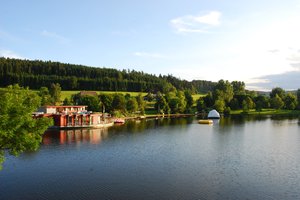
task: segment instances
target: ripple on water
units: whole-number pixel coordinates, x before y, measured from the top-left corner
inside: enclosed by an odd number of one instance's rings
[[[300,138],[298,120],[282,119],[280,121],[266,118],[258,120],[225,119],[211,126],[198,125],[196,120],[174,119],[145,121],[97,132],[84,131],[68,133],[58,133],[48,136],[46,142],[37,153],[25,154],[17,158],[9,157],[5,163],[4,170],[0,172],[0,199],[146,199],[300,199]]]

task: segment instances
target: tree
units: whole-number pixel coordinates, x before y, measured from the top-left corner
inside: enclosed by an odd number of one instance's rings
[[[136,95],[136,100],[138,105],[138,109],[140,112],[140,114],[144,115],[145,113],[145,102],[142,95],[140,93],[137,97]]]
[[[35,92],[31,91],[27,88],[23,88],[16,85],[14,85],[0,90],[0,167],[1,169],[1,164],[4,160],[4,150],[8,150],[10,154],[16,156],[25,151],[32,151],[37,150],[42,140],[42,136],[45,131],[48,127],[52,125],[53,121],[48,118],[42,118],[34,119],[32,116],[32,112],[36,111],[40,105],[41,99]]]
[[[176,97],[176,92],[172,91],[167,93],[166,92],[165,98],[167,102],[171,102],[169,101],[173,98],[176,98],[177,96]]]
[[[66,97],[63,102],[64,107],[65,106],[72,105],[72,101],[68,98]]]
[[[124,96],[126,101],[128,101],[131,97],[132,96],[128,93],[126,93],[125,96]]]
[[[181,80],[171,75],[163,76],[157,76],[141,72],[126,70],[122,70],[84,66],[80,65],[69,64],[47,61],[35,61],[6,58],[0,58],[0,86],[4,87],[10,84],[17,83],[21,85],[30,87],[32,89],[38,89],[42,86],[49,86],[50,88],[51,83],[59,83],[62,88],[69,90],[84,90],[121,91],[149,92],[153,92],[155,93],[159,91],[165,93],[176,90],[189,90],[193,93],[201,92],[206,93],[212,90],[216,83],[209,81],[194,80],[190,82],[185,80]]]
[[[136,98],[131,97],[127,102],[126,104],[126,108],[129,113],[133,113],[137,111],[138,107],[138,104]]]
[[[255,107],[257,112],[261,112],[263,108],[263,103],[261,101],[257,101],[256,103],[256,107]]]
[[[247,94],[245,92],[245,83],[240,81],[235,81],[231,82],[233,89],[233,91],[235,95],[243,95]]]
[[[124,95],[122,94],[115,94],[113,98],[112,105],[113,110],[118,110],[124,112],[125,112],[126,101]]]
[[[276,97],[277,94],[281,99],[283,99],[285,98],[285,92],[282,88],[278,87],[274,88],[273,88],[270,94],[270,98],[272,98]]]
[[[178,113],[179,113],[179,98],[177,97],[173,97],[175,98],[170,99],[168,103],[168,104],[170,108],[171,113],[175,114]]]
[[[246,112],[255,107],[255,105],[251,98],[247,96],[245,100],[243,100],[242,105],[244,113],[245,112]]]
[[[215,100],[221,99],[219,100],[224,100],[225,104],[230,102],[233,97],[234,94],[232,85],[227,81],[221,80],[217,83],[217,84],[214,89],[213,96]]]
[[[41,87],[38,93],[38,94],[41,98],[41,105],[43,106],[47,105],[51,105],[52,101],[52,100],[51,96],[47,87]]]
[[[180,113],[184,113],[186,109],[187,104],[184,92],[182,91],[178,91],[177,94],[176,94],[179,101],[178,102],[178,108],[177,112]]]
[[[112,106],[113,96],[109,94],[102,94],[98,96],[100,97],[99,98],[101,103],[102,110],[104,110],[106,112],[111,112],[112,110]]]
[[[186,101],[186,111],[187,113],[191,112],[192,107],[194,102],[192,95],[190,91],[186,90],[184,93]]]
[[[284,106],[284,102],[282,100],[279,96],[280,95],[276,94],[275,97],[271,98],[270,103],[271,101],[271,107],[275,109],[280,109]]]
[[[237,98],[233,98],[230,102],[230,107],[232,110],[236,110],[240,109],[240,106],[239,102]]]
[[[154,95],[150,92],[148,92],[148,94],[146,96],[147,101],[150,102],[154,100]]]
[[[254,98],[254,101],[256,105],[256,109],[257,111],[261,111],[264,108],[269,108],[270,106],[270,98],[264,95],[258,95],[258,96]]]
[[[50,94],[52,98],[52,103],[55,105],[60,104],[61,92],[61,88],[59,83],[53,84],[55,83],[52,83],[50,89]]]
[[[200,97],[197,101],[197,110],[198,112],[202,112],[202,111],[206,110],[206,106],[204,101],[202,97]]]
[[[183,91],[179,91],[175,92],[170,92],[166,94],[166,100],[169,106],[171,113],[184,113],[184,112],[186,109],[186,102],[185,95]]]
[[[170,112],[170,108],[165,98],[162,94],[158,93],[156,98],[155,109],[158,111],[156,112],[161,114],[165,113],[169,114]]]
[[[77,103],[80,105],[84,105],[88,106],[88,110],[96,112],[99,112],[101,110],[100,105],[100,104],[99,100],[97,96],[83,95],[84,96],[80,96],[77,100]]]
[[[256,97],[257,97],[257,92],[252,90],[247,90],[246,93],[246,95],[253,99]]]
[[[224,115],[230,115],[231,111],[231,108],[227,106],[228,107],[225,107],[224,111]]]
[[[222,113],[224,111],[225,107],[225,101],[221,99],[219,99],[215,101],[214,108],[218,111]]]
[[[69,88],[73,90],[75,90],[77,87],[78,81],[76,77],[74,76],[71,77],[69,83],[70,81],[70,85]]]
[[[290,93],[289,93],[285,96],[284,100],[285,108],[290,110],[294,110],[296,108],[297,104],[297,98],[294,94]]]
[[[208,93],[203,99],[204,102],[206,107],[213,107],[214,103],[214,101],[213,96],[211,92],[208,92]]]

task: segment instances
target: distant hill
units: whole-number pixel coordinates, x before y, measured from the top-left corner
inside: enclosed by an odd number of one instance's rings
[[[67,64],[58,62],[34,60],[26,60],[6,58],[1,57],[0,60],[0,87],[5,87],[5,86],[17,83],[22,86],[27,86],[32,89],[38,89],[43,86],[49,87],[53,83],[59,83],[64,90],[87,90],[110,91],[154,92],[165,92],[170,91],[174,87],[181,90],[189,90],[195,93],[205,93],[212,90],[212,89],[216,83],[210,81],[200,80],[188,81],[179,79],[171,75],[158,76],[132,70],[120,70],[109,68],[102,68],[71,64]]]

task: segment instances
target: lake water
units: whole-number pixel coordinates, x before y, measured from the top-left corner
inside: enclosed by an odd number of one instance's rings
[[[57,131],[47,132],[44,137],[43,144],[38,152],[26,153],[17,158],[9,156],[4,163],[4,168],[0,173],[0,199],[6,200],[21,199],[74,199],[182,199],[191,200],[196,199],[300,199],[300,124],[298,118],[282,119],[265,117],[263,118],[224,118],[212,125],[199,125],[196,118],[165,119],[134,121],[118,126],[105,129]]]

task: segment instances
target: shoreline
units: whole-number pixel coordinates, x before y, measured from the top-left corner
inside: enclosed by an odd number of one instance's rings
[[[242,110],[234,111],[231,113],[227,115],[222,114],[222,116],[250,116],[248,115],[253,116],[299,116],[300,118],[300,110],[276,110],[268,109],[260,112],[253,110],[252,110],[248,112],[243,112]],[[159,114],[155,114],[139,116],[135,116],[121,117],[122,119],[129,120],[139,119],[152,118],[167,118],[186,117],[192,117],[190,116],[202,117],[208,114],[209,113],[199,113],[197,114],[164,114],[166,115]]]
[[[185,117],[198,116],[194,114],[159,114],[155,115],[157,114],[151,114],[153,115],[148,115],[136,116],[120,117],[123,119],[128,120],[139,119],[154,118],[170,118]]]
[[[254,115],[261,116],[265,116],[269,115],[276,116],[300,116],[300,110],[278,110],[268,109],[264,109],[261,111],[251,110],[247,112],[246,112],[241,111],[243,110],[233,111],[228,115],[239,115],[244,116],[251,115],[256,116]]]
[[[156,114],[137,116],[116,117],[113,117],[109,119],[109,123],[105,124],[100,124],[103,126],[84,126],[64,127],[50,127],[47,129],[68,129],[85,128],[94,129],[105,128],[114,126],[119,123],[111,123],[116,119],[121,119],[125,120],[124,124],[128,120],[132,120],[151,119],[170,118],[191,117],[200,117],[204,118],[208,114],[206,113],[199,113],[197,114]],[[240,110],[236,111],[227,115],[225,115],[225,117],[230,116],[283,116],[300,117],[300,111],[298,110],[271,110],[267,109],[269,110],[264,110],[260,112],[258,112],[254,110],[252,110],[246,113]],[[224,114],[222,114],[222,119],[224,116]]]

